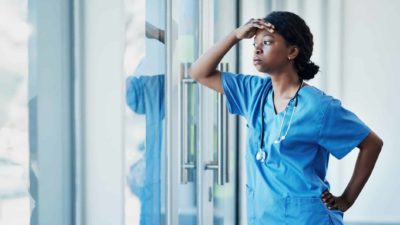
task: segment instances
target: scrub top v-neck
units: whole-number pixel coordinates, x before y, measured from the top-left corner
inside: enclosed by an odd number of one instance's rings
[[[291,224],[303,225],[310,224],[326,225],[331,224],[342,224],[343,213],[337,210],[328,210],[320,199],[321,194],[330,188],[326,175],[330,154],[339,159],[346,155],[360,143],[368,134],[370,130],[356,115],[342,106],[340,101],[312,86],[305,86],[300,89],[298,95],[298,105],[292,120],[290,129],[284,141],[277,144],[273,143],[279,136],[280,127],[284,116],[285,110],[275,114],[271,91],[266,93],[266,85],[271,85],[271,78],[222,72],[221,77],[223,88],[227,101],[228,112],[244,117],[247,123],[246,175],[247,207],[247,216],[248,224],[268,224],[272,225]],[[266,155],[266,160],[262,162],[256,160],[256,155],[260,141],[261,111],[264,110],[264,134],[263,138]],[[294,105],[294,101],[289,101],[286,117],[282,128],[282,132],[286,131]],[[260,105],[262,96],[268,93],[265,106]]]

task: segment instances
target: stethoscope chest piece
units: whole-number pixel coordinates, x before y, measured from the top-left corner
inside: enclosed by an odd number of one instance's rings
[[[260,148],[257,152],[256,156],[256,160],[262,162],[264,162],[266,159],[266,152],[261,149]]]

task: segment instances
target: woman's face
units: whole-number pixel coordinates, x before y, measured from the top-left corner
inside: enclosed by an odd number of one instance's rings
[[[276,32],[272,33],[264,29],[259,29],[256,33],[254,40],[254,52],[253,63],[257,70],[261,72],[270,74],[276,72],[280,71],[284,68],[288,66],[289,62],[288,58],[290,50],[290,46],[287,45],[284,39],[281,35]]]

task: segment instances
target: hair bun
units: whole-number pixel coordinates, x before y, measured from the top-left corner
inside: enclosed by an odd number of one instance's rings
[[[311,61],[307,62],[308,63],[303,64],[301,71],[297,71],[299,72],[299,76],[304,80],[308,80],[313,79],[318,72],[320,67]]]

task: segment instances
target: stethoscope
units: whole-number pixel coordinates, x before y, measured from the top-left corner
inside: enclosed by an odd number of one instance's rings
[[[295,94],[295,96],[291,99],[286,107],[283,119],[280,125],[279,138],[277,138],[274,142],[274,144],[278,144],[285,140],[290,129],[293,117],[296,111],[296,110],[298,103],[298,93],[304,83],[301,79],[301,84]],[[266,151],[263,150],[263,145],[264,139],[263,141],[264,133],[264,107],[269,91],[272,90],[272,98],[274,98],[272,87],[272,84],[268,91],[267,90],[262,99],[260,105],[261,103],[261,133],[260,131],[261,136],[260,137],[259,148],[256,154],[256,160],[262,162],[264,162],[266,158]],[[295,100],[295,105],[292,111],[289,122],[288,126],[285,133],[282,136],[282,130],[283,126],[287,113],[289,107],[288,107],[290,103],[294,98]]]

